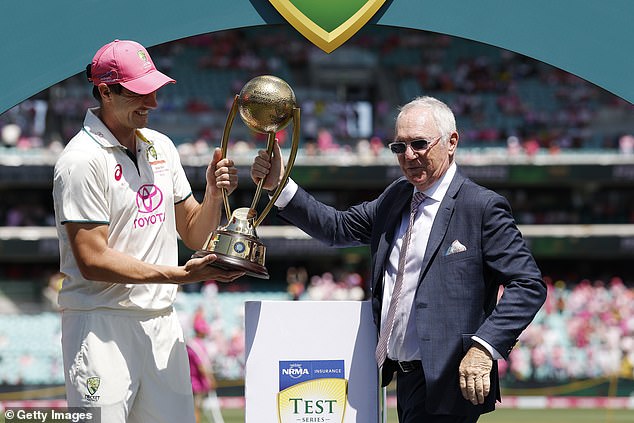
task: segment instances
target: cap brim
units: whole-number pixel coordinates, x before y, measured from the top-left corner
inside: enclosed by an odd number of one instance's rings
[[[175,80],[157,70],[154,70],[140,77],[130,81],[119,83],[125,88],[137,94],[145,95],[155,91],[167,84],[176,82]]]

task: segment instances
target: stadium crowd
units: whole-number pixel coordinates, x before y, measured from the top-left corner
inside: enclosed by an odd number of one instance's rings
[[[467,40],[420,31],[366,28],[325,59],[326,55],[303,38],[288,33],[293,29],[282,27],[234,30],[196,36],[154,47],[151,51],[162,69],[175,74],[179,83],[162,93],[160,108],[152,113],[152,125],[172,136],[184,161],[208,158],[220,138],[230,101],[246,81],[257,74],[269,73],[285,77],[295,89],[302,112],[302,138],[297,163],[311,163],[321,157],[344,166],[352,164],[394,163],[385,146],[392,134],[394,104],[402,104],[413,95],[424,93],[432,94],[448,102],[455,111],[462,135],[458,161],[466,163],[485,156],[494,149],[492,161],[517,157],[557,156],[569,153],[596,154],[597,150],[623,156],[634,154],[633,105],[575,76],[518,54]],[[81,124],[86,108],[94,104],[85,76],[80,73],[49,88],[0,115],[0,163],[15,164],[25,157],[40,156],[43,164],[51,165],[67,141]],[[540,192],[540,203],[549,198],[548,204],[537,203],[529,190],[515,190],[504,193],[511,200],[519,224],[634,223],[634,195],[627,189],[612,186],[599,193],[601,200],[588,203],[575,191],[561,208],[561,193]],[[360,118],[352,100],[325,87],[314,89],[313,76],[334,63],[338,66],[372,69],[372,82],[381,81],[382,86],[370,87],[374,94],[364,101],[371,106],[370,117]],[[37,193],[8,191],[0,207],[0,226],[50,226],[52,222],[51,208],[43,207],[51,201]],[[258,137],[241,136],[239,130],[232,141],[231,156],[252,158]],[[283,146],[288,146],[288,134],[284,130],[278,136]],[[376,78],[381,72],[387,72],[396,78]]]
[[[509,363],[501,368],[510,377],[521,380],[559,381],[616,376],[630,379],[634,378],[634,289],[627,286],[621,278],[613,277],[609,281],[595,280],[568,281],[545,278],[548,286],[548,297],[545,305],[529,328],[520,338],[520,342],[512,352]]]
[[[191,37],[154,47],[151,52],[162,69],[177,76],[179,84],[161,97],[161,108],[152,116],[157,123],[163,120],[195,122],[196,132],[176,140],[195,151],[195,142],[214,143],[219,139],[228,104],[248,79],[258,74],[269,73],[285,77],[298,93],[307,94],[298,98],[302,112],[302,128],[306,154],[326,154],[333,151],[353,153],[367,143],[380,145],[391,136],[393,103],[402,104],[417,93],[429,93],[446,101],[455,111],[463,136],[464,147],[506,147],[510,153],[519,152],[528,155],[584,149],[605,149],[632,155],[634,129],[631,124],[632,105],[580,78],[551,66],[509,51],[453,37],[419,31],[368,28],[362,31],[324,60],[325,54],[285,26],[276,28],[233,30]],[[81,123],[85,109],[93,103],[84,75],[80,73],[47,89],[0,115],[0,128],[4,147],[20,150],[46,149],[56,154]],[[381,83],[394,83],[397,94],[391,99],[372,94],[372,132],[361,137],[352,121],[357,113],[351,106],[350,96],[313,88],[312,69],[339,62],[352,68],[366,68],[376,72],[383,71],[395,76]]]
[[[620,277],[613,277],[607,282],[600,280],[591,281],[586,279],[578,281],[553,280],[549,277],[544,277],[548,287],[548,297],[545,305],[529,328],[521,337],[508,362],[502,360],[500,364],[501,374],[510,380],[561,381],[616,376],[634,380],[634,287],[626,285]],[[361,277],[354,273],[343,273],[340,278],[335,278],[331,272],[320,275],[314,275],[309,278],[297,300],[360,300]],[[228,351],[224,355],[232,358],[228,361],[221,359],[224,367],[229,362],[241,364],[242,351],[236,351],[235,339],[242,337],[242,327],[238,325],[232,331],[216,339],[217,344],[213,347],[218,351]],[[224,320],[218,314],[210,313],[211,324],[215,327],[217,332],[222,332]],[[293,299],[293,293],[289,292],[286,297],[280,295],[279,299]],[[226,369],[221,367],[217,369],[219,375],[226,374]],[[237,308],[234,312],[241,316],[242,310]],[[214,292],[213,297],[218,299],[218,293]]]
[[[514,210],[517,223],[521,225],[548,224],[634,224],[634,192],[628,187],[604,187],[591,195],[583,191],[550,187],[499,189],[500,193],[508,199]],[[0,227],[54,226],[52,207],[46,207],[50,202],[50,193],[44,192],[23,190],[18,192],[10,191],[5,193],[0,204]]]
[[[452,37],[416,31],[396,34],[384,28],[363,30],[333,54],[333,60],[360,59],[347,65],[390,73],[394,97],[372,102],[372,133],[360,135],[357,114],[350,100],[329,92],[311,91],[310,70],[324,65],[323,53],[298,36],[289,36],[287,27],[267,28],[264,37],[261,29],[237,30],[202,35],[150,48],[159,68],[177,76],[178,84],[166,94],[152,119],[173,136],[183,157],[207,157],[220,138],[229,103],[246,81],[257,74],[268,73],[283,76],[304,97],[298,96],[302,113],[302,140],[300,158],[330,157],[347,158],[348,162],[366,164],[384,160],[390,155],[384,148],[393,126],[392,103],[403,104],[410,96],[427,92],[448,102],[456,112],[464,150],[486,155],[486,149],[497,148],[509,156],[528,157],[602,151],[626,156],[634,154],[634,128],[632,124],[632,105],[575,76],[514,53]],[[634,379],[634,285],[617,277],[606,280],[545,278],[549,288],[547,302],[513,351],[509,362],[502,362],[500,368],[506,380],[558,381],[614,375]],[[209,347],[215,357],[214,370],[218,380],[238,380],[244,376],[243,302],[250,299],[339,300],[365,298],[362,275],[352,272],[326,272],[309,275],[305,269],[293,268],[287,273],[288,290],[271,292],[225,292],[210,282],[199,292],[180,292],[177,304],[185,328],[191,328],[192,312],[202,306],[210,328]],[[83,73],[55,85],[0,115],[0,156],[3,160],[38,155],[49,165],[82,122],[85,110],[94,103]],[[0,317],[0,384],[62,383],[63,379],[55,311],[35,316]],[[634,223],[634,196],[627,187],[606,187],[591,203],[578,195],[540,189],[538,201],[530,188],[501,191],[509,198],[519,224],[596,223]],[[53,226],[50,193],[4,191],[0,209],[0,226]],[[232,140],[234,153],[251,155],[257,146],[247,138]],[[179,122],[186,122],[188,134],[179,133]],[[561,202],[562,195],[572,196]]]
[[[586,379],[614,377],[634,380],[634,287],[625,283],[619,276],[606,280],[555,280],[547,276],[548,296],[545,304],[527,330],[521,336],[508,361],[500,360],[500,370],[504,381],[530,381],[555,383]],[[215,282],[206,283],[199,293],[180,293],[176,305],[187,337],[193,336],[193,318],[196,312],[202,310],[210,330],[206,341],[214,361],[214,373],[219,381],[229,383],[243,378],[245,365],[244,302],[250,300],[295,300],[299,301],[332,300],[356,300],[364,298],[361,275],[351,272],[332,273],[326,272],[320,275],[307,275],[289,278],[289,291],[229,291],[221,289]],[[58,348],[59,324],[57,314],[50,312],[35,316],[23,315],[0,316],[0,383],[15,384],[59,383],[63,381],[61,369],[61,353]],[[295,282],[302,285],[297,296],[297,286],[290,288]],[[291,268],[289,274],[293,274],[299,269]]]

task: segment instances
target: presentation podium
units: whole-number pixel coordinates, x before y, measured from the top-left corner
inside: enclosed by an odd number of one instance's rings
[[[245,305],[246,368],[245,373],[245,423],[379,423],[379,416],[384,413],[380,408],[382,392],[379,388],[378,370],[374,356],[376,345],[377,333],[372,316],[371,303],[367,301],[247,301]]]

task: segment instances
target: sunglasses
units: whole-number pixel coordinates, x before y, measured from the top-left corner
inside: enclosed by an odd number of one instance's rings
[[[443,136],[438,136],[437,138],[431,141],[424,139],[419,139],[413,140],[408,143],[399,141],[390,143],[388,145],[393,154],[405,154],[408,144],[412,149],[414,151],[423,151],[428,149],[432,147]]]

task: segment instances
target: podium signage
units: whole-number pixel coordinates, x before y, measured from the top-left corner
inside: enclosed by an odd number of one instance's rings
[[[344,360],[316,360],[312,361],[281,361],[279,365],[280,369],[280,391],[278,395],[278,417],[280,423],[309,423],[313,422],[336,423],[343,423],[347,399],[347,381],[345,377]]]
[[[380,413],[378,377],[378,370],[374,356],[377,334],[372,315],[371,302],[365,301],[247,301],[245,305],[245,341],[246,351],[245,374],[245,423],[378,423]]]

